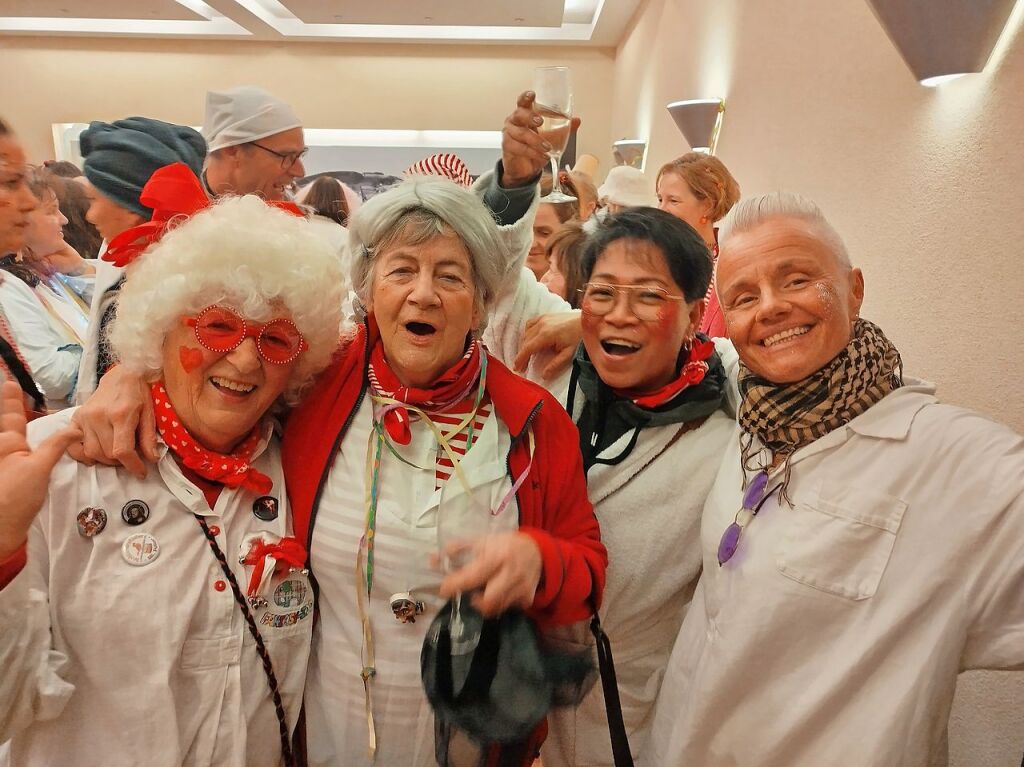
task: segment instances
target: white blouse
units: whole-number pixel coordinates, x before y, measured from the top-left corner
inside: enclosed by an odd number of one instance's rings
[[[143,481],[110,466],[88,467],[65,457],[56,466],[46,503],[30,529],[27,566],[0,594],[0,743],[11,736],[11,764],[22,766],[68,764],[70,758],[77,767],[216,765],[220,767],[276,767],[282,762],[279,728],[265,671],[240,610],[194,514],[205,517],[242,589],[246,589],[251,568],[238,562],[252,535],[263,534],[268,542],[291,531],[277,442],[269,425],[252,464],[271,477],[279,514],[267,522],[254,515],[255,492],[225,488],[211,511],[202,492],[186,480],[167,448]],[[313,597],[308,579],[299,570],[275,576],[267,591],[269,604],[253,612],[270,653],[290,728],[294,728],[301,704],[313,619]],[[32,422],[29,438],[34,444],[68,423],[73,409]],[[105,510],[107,524],[91,538],[79,533],[78,516],[87,506]],[[142,524],[130,525],[122,516],[123,508],[142,501],[150,512]]]

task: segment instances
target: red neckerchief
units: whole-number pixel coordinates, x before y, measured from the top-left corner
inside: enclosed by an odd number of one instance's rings
[[[172,220],[181,217],[188,217],[210,206],[212,202],[198,178],[186,164],[179,162],[161,168],[154,172],[141,191],[139,200],[140,204],[154,211],[150,221],[122,232],[110,241],[102,259],[120,267],[128,265],[151,245],[160,240]],[[302,211],[295,203],[279,201],[267,201],[268,205],[280,208],[299,217],[305,217]]]
[[[272,488],[272,479],[251,466],[250,462],[261,437],[262,429],[258,424],[232,454],[223,454],[207,449],[192,438],[178,418],[171,404],[162,383],[158,381],[151,385],[151,394],[154,406],[157,428],[162,439],[186,467],[205,480],[218,483],[231,488],[242,487],[262,495],[268,494]]]
[[[375,338],[371,352],[368,375],[372,388],[376,394],[436,412],[444,412],[464,401],[478,384],[481,366],[480,345],[476,339],[472,340],[466,352],[457,362],[434,381],[430,388],[404,387],[387,362],[381,340],[375,326],[375,320],[370,316],[371,329],[370,338]],[[408,410],[400,407],[386,411],[384,418],[384,425],[391,439],[398,444],[407,445],[411,440],[411,434]]]
[[[658,407],[670,401],[688,387],[702,382],[709,368],[706,361],[716,349],[713,342],[694,339],[686,361],[681,367],[679,374],[676,378],[653,392],[640,393],[633,390],[613,389],[614,393],[623,398],[632,400],[639,407],[649,409]]]

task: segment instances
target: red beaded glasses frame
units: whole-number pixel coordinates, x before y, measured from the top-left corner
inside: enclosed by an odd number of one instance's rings
[[[274,319],[266,323],[247,321],[232,309],[215,304],[205,308],[196,315],[183,317],[183,322],[194,330],[198,343],[209,351],[226,353],[240,346],[247,337],[254,337],[259,355],[267,362],[279,365],[288,364],[309,348],[308,344],[291,320],[283,318]]]

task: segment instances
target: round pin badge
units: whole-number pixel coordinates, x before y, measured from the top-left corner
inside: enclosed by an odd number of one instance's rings
[[[147,504],[140,500],[132,500],[125,504],[122,509],[121,514],[123,521],[129,525],[134,526],[140,525],[146,522],[150,515],[150,510]]]
[[[84,537],[89,538],[93,537],[103,531],[107,523],[107,517],[106,513],[102,508],[92,507],[86,507],[76,516],[77,527],[79,534]]]
[[[262,521],[273,521],[278,517],[279,511],[279,504],[278,499],[270,496],[263,496],[253,501],[253,514]]]
[[[148,533],[137,533],[128,537],[122,545],[122,557],[129,564],[133,566],[144,566],[149,564],[159,557],[160,547],[156,539]]]

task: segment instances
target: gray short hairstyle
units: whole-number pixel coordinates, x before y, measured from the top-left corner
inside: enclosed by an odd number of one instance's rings
[[[266,321],[285,308],[309,347],[300,357],[283,395],[286,402],[294,405],[316,374],[325,368],[339,345],[344,279],[335,250],[306,220],[268,205],[258,197],[226,197],[175,227],[128,267],[128,276],[118,298],[116,317],[108,334],[116,359],[127,368],[152,379],[162,375],[163,341],[174,324],[214,303],[225,302],[253,321]]]
[[[475,293],[475,302],[481,322],[478,332],[483,329],[505,273],[506,262],[505,245],[500,237],[497,223],[492,213],[474,192],[446,179],[434,177],[413,177],[369,200],[351,217],[349,229],[349,246],[351,254],[352,284],[361,302],[366,306],[372,287],[375,262],[381,254],[399,245],[417,245],[451,232],[460,238],[469,252]]]
[[[772,219],[781,218],[791,218],[806,222],[812,226],[818,239],[831,251],[840,265],[852,269],[852,263],[843,240],[816,204],[808,198],[790,192],[778,191],[765,195],[746,198],[737,203],[723,222],[720,233],[720,240],[724,245],[731,235],[751,230]]]

